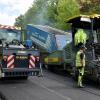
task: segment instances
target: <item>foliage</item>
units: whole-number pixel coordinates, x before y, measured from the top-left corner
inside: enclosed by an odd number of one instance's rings
[[[66,23],[64,21],[68,18],[78,13],[79,15],[79,10],[77,4],[75,0],[70,0],[72,1],[66,0],[35,0],[32,6],[32,7],[29,8],[27,12],[23,15],[18,16],[16,19],[15,25],[19,25],[20,26],[22,25],[24,27],[28,24],[37,24],[48,25],[54,27],[56,27],[60,29],[66,29]]]
[[[96,13],[100,14],[100,0],[78,0],[80,5],[80,9],[81,13],[88,14],[92,14]]]
[[[21,15],[19,16],[15,19],[16,21],[14,25],[16,26],[23,27],[24,21],[24,17],[25,16]]]
[[[67,25],[65,23],[67,19],[71,18],[72,17],[80,14],[79,9],[79,7],[76,1],[74,0],[59,0],[58,4],[57,9],[58,14],[56,18],[57,18],[57,22],[58,28],[64,29],[68,28],[66,27]]]
[[[68,29],[70,27],[66,24],[66,20],[67,20],[72,17],[76,15],[83,14],[91,14],[96,13],[100,14],[100,5],[99,0],[35,0],[32,5],[24,15],[21,15],[16,18],[16,20],[15,25],[24,27],[28,24],[36,24],[47,25],[58,28],[64,30]]]

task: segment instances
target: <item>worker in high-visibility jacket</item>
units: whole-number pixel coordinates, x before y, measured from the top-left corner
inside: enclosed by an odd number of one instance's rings
[[[78,70],[78,84],[77,82],[78,87],[84,87],[82,83],[83,75],[84,75],[85,61],[85,53],[84,53],[87,48],[85,46],[81,46],[81,47],[77,53],[76,56],[76,67]]]

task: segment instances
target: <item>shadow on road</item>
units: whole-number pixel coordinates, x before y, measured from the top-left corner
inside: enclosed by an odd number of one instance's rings
[[[15,77],[17,78],[6,78],[0,79],[0,84],[20,84],[25,83],[29,80],[22,79],[24,78],[19,78]]]
[[[3,95],[0,91],[0,100],[8,100],[4,95],[4,93]]]

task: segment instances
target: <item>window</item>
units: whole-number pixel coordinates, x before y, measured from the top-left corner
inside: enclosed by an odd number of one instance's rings
[[[65,45],[71,42],[72,38],[71,40],[71,34],[67,34],[65,35],[55,35],[56,39],[57,46],[59,50],[62,50]]]
[[[11,42],[13,39],[20,40],[21,36],[21,32],[18,30],[16,30],[12,29],[14,30],[10,29],[0,29],[0,39],[4,39],[8,42]]]

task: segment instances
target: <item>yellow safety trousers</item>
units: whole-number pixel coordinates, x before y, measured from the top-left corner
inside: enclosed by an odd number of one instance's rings
[[[82,80],[84,73],[84,67],[80,68],[78,68],[79,73],[78,78],[78,86],[82,86]]]

